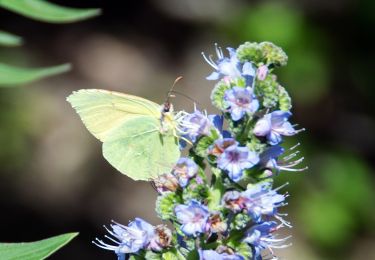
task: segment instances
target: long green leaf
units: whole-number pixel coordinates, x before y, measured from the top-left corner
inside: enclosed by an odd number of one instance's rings
[[[66,23],[73,22],[90,18],[96,16],[100,14],[100,9],[81,9],[65,7],[50,3],[46,1],[42,0],[0,0],[0,7],[4,8],[22,15],[33,19],[45,22],[54,23]]]
[[[5,46],[12,47],[16,46],[20,46],[22,43],[22,38],[20,37],[7,32],[3,31],[0,30],[0,45]]]
[[[6,64],[0,63],[0,87],[8,87],[27,83],[41,79],[47,77],[63,73],[69,71],[71,68],[70,64],[65,64],[51,67],[43,68],[23,68],[11,66]]]
[[[19,260],[23,259],[32,260],[38,260],[46,258],[52,254],[71,241],[75,237],[79,234],[77,233],[69,233],[57,236],[46,239],[34,242],[16,243],[0,243],[0,259],[5,260]]]

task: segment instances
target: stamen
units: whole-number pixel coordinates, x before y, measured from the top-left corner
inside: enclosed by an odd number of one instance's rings
[[[304,157],[302,157],[292,162],[287,163],[282,166],[287,167],[295,166],[301,163],[302,161],[303,163]]]
[[[218,70],[218,68],[216,64],[211,60],[208,59],[204,53],[203,51],[202,53],[201,53],[206,62],[216,70]]]
[[[120,244],[122,244],[111,237],[107,235],[105,235],[106,238],[119,245]]]
[[[300,152],[301,151],[297,151],[293,153],[286,156],[284,156],[282,160],[286,162],[287,161],[293,158],[299,154]]]
[[[289,150],[293,150],[297,147],[300,146],[300,143],[297,143],[297,144],[289,148]]]
[[[299,172],[307,170],[308,168],[307,166],[303,168],[295,169],[290,168],[281,166],[278,168],[281,170],[295,172]]]

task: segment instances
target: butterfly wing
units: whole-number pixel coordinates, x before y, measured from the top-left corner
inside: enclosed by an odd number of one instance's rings
[[[180,156],[180,152],[176,138],[171,134],[160,134],[160,124],[159,120],[148,116],[143,116],[130,119],[118,129],[111,133],[111,137],[106,140],[103,144],[103,155],[116,169],[135,180],[149,180],[165,173],[170,172]]]
[[[67,99],[68,101],[80,116],[87,129],[97,138],[103,142],[112,134],[110,133],[120,127],[129,119],[140,116],[148,116],[156,118],[160,118],[160,114],[161,106],[151,101],[136,96],[104,90],[94,89],[83,89],[72,93]]]
[[[103,90],[90,89],[88,90],[80,90],[70,95],[67,99],[80,116],[88,130],[97,138],[103,142],[103,154],[109,163],[122,173],[130,177],[135,180],[149,180],[164,173],[170,172],[180,155],[178,144],[174,136],[169,133],[165,133],[161,134],[160,129],[161,106],[151,101],[135,96]]]

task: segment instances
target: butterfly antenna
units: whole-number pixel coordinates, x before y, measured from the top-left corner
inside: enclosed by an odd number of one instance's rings
[[[183,93],[178,91],[173,90],[171,91],[172,95],[174,93],[182,96],[186,98],[194,103],[200,105],[198,106],[202,105],[194,99],[187,95]]]
[[[167,93],[167,95],[165,103],[169,102],[169,100],[172,95],[170,95],[174,92],[174,88],[179,81],[184,77],[180,76],[176,78],[171,88]]]

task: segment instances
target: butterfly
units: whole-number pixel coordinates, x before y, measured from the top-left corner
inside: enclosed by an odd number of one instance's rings
[[[137,96],[99,89],[83,89],[72,93],[67,100],[77,112],[87,129],[98,139],[103,142],[102,148],[105,159],[120,172],[135,180],[152,180],[161,175],[170,172],[179,158],[180,157],[179,140],[178,134],[179,130],[179,122],[183,117],[184,111],[174,113],[172,105],[169,101],[169,95],[165,104],[161,105]]]

